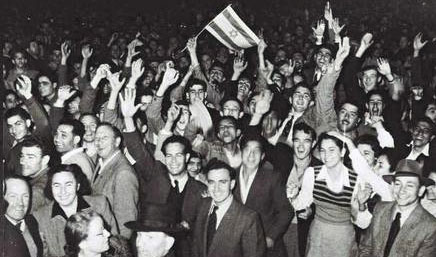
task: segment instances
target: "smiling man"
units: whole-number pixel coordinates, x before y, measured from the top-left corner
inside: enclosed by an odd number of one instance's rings
[[[6,178],[2,185],[4,194],[3,197],[7,204],[6,210],[3,217],[0,218],[0,224],[3,241],[0,245],[0,252],[2,257],[22,257],[26,256],[39,257],[43,256],[43,245],[40,236],[37,222],[34,217],[28,214],[31,198],[31,191],[30,187],[26,181],[26,178],[17,175]]]
[[[210,162],[206,168],[208,191],[212,199],[208,199],[201,205],[194,230],[194,248],[193,252],[194,256],[199,256],[218,257],[222,256],[231,257],[259,257],[264,255],[266,248],[264,234],[258,214],[235,200],[232,193],[236,182],[236,174],[235,170],[225,163],[215,159]]]
[[[316,143],[316,133],[313,128],[304,123],[299,123],[295,125],[293,133],[293,164],[288,177],[286,186],[287,190],[294,187],[301,189],[304,173],[307,168],[322,165],[322,163],[312,155],[312,150]],[[306,208],[306,209],[295,214],[287,231],[284,235],[284,242],[289,256],[304,256],[306,247],[307,237],[311,223],[313,219],[313,212],[312,208]]]
[[[434,184],[434,181],[422,176],[422,169],[419,163],[415,161],[404,159],[399,162],[395,170],[395,175],[384,175],[385,180],[393,181],[393,192],[394,202],[381,202],[376,205],[371,224],[360,245],[359,257],[374,256],[394,256],[398,257],[415,256],[432,257],[436,251],[436,219],[421,206],[419,199],[424,194],[426,185]]]
[[[436,162],[436,144],[433,142],[436,134],[436,125],[427,117],[423,117],[414,121],[412,125],[411,134],[412,141],[406,145],[402,145],[399,149],[399,154],[400,158],[404,158],[417,161],[424,165],[423,168],[424,175],[427,176],[429,172],[433,170]]]
[[[85,127],[80,121],[76,120],[62,120],[59,125],[54,136],[54,141],[56,149],[62,156],[61,158],[62,164],[77,164],[81,169],[90,182],[92,177],[93,173],[94,166],[90,158],[84,151],[85,150],[81,147],[83,138],[85,133]]]

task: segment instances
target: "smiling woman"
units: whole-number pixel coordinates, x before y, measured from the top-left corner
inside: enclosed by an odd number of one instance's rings
[[[94,211],[100,214],[104,220],[111,228],[112,234],[118,234],[118,228],[116,224],[115,219],[109,207],[107,200],[104,196],[89,196],[91,190],[87,179],[78,165],[73,164],[69,165],[60,165],[49,171],[47,184],[45,189],[45,193],[48,198],[55,201],[37,210],[34,215],[38,222],[41,233],[43,234],[45,245],[50,256],[65,256],[64,247],[66,241],[64,233],[64,229],[68,218],[81,211]]]

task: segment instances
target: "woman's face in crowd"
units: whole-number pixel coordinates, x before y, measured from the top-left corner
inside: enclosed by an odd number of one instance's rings
[[[325,139],[321,141],[320,148],[320,153],[321,161],[325,164],[327,168],[331,168],[335,167],[340,163],[342,162],[342,156],[340,147],[338,146],[334,140],[330,139]]]
[[[103,220],[99,217],[94,217],[89,224],[88,230],[88,234],[87,238],[83,240],[79,245],[81,251],[89,253],[94,255],[103,253],[109,250],[109,238],[111,234],[104,227]]]
[[[77,198],[77,193],[79,186],[74,176],[71,172],[59,172],[53,176],[51,185],[52,191],[53,196],[56,202],[62,207],[67,207],[72,205]]]

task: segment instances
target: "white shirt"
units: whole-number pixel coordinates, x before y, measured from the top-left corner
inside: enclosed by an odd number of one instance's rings
[[[429,156],[429,147],[430,143],[427,143],[421,152],[415,152],[413,149],[413,142],[410,144],[412,145],[412,149],[408,156],[405,158],[411,160],[416,160],[419,156],[421,154],[425,154],[423,155]]]
[[[358,207],[356,197],[357,190],[360,184],[366,182],[370,184],[375,192],[381,196],[382,201],[393,201],[393,198],[390,185],[374,173],[366,161],[357,148],[350,152],[349,156],[352,161],[353,169],[358,175],[352,196],[352,208],[356,210],[357,214],[352,221],[361,228],[366,228],[370,223],[372,216],[367,209],[365,212],[358,211]],[[304,172],[302,187],[297,197],[291,200],[291,203],[295,210],[302,210],[311,205],[313,201],[314,180],[326,180],[328,188],[334,192],[339,192],[335,190],[341,191],[343,186],[349,186],[350,184],[348,176],[347,168],[343,165],[340,178],[336,181],[332,181],[325,166],[323,166],[315,179],[314,168],[310,167]]]
[[[225,148],[223,148],[223,152],[224,152],[229,162],[229,164],[232,168],[236,169],[240,167],[242,163],[242,155],[240,150],[238,146],[235,156],[231,151],[229,151]]]
[[[26,227],[25,221],[24,219],[18,222],[21,222],[20,227],[21,232],[24,232]],[[5,216],[11,224],[12,223],[15,226],[19,223],[17,222],[12,219],[7,215],[5,213]]]
[[[410,207],[405,210],[400,211],[397,206],[395,213],[394,211],[392,219],[392,221],[394,220],[396,215],[398,212],[401,213],[400,224],[401,228],[418,205],[419,203],[419,202],[415,205]]]
[[[252,184],[257,173],[257,170],[250,175],[248,175],[247,184],[245,184],[243,175],[244,173],[243,168],[245,167],[241,166],[241,169],[239,177],[239,182],[241,194],[241,199],[244,205],[246,201]]]
[[[188,180],[188,175],[186,172],[185,175],[179,178],[174,178],[170,173],[169,176],[170,180],[173,187],[175,187],[175,180],[177,180],[178,181],[179,193],[183,192],[184,189]]]
[[[209,216],[212,213],[214,206],[218,206],[218,209],[216,210],[217,220],[216,225],[216,229],[217,229],[224,216],[228,210],[233,200],[233,195],[230,195],[226,200],[219,205],[217,205],[212,201],[211,207],[209,212]]]

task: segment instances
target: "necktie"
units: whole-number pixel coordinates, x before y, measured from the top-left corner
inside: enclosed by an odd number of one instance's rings
[[[294,116],[291,117],[291,118],[286,124],[282,133],[282,137],[283,136],[286,138],[288,138],[288,136],[292,128]]]
[[[18,222],[15,226],[17,230],[21,233],[23,233],[22,229],[21,231],[21,226],[22,222]]]
[[[97,179],[97,177],[101,174],[99,174],[101,169],[101,165],[99,164],[98,164],[94,172],[95,175],[92,183],[95,183]]]
[[[394,221],[393,221],[390,229],[388,238],[384,252],[384,257],[390,256],[389,255],[390,251],[397,235],[398,235],[401,226],[400,221],[401,217],[401,213],[398,212],[395,217]]]
[[[175,187],[174,185],[174,187],[177,193],[180,193],[179,183],[178,180],[174,180]]]
[[[207,252],[208,252],[216,230],[217,217],[216,212],[218,208],[218,206],[214,206],[213,209],[212,213],[209,216],[207,231]]]

